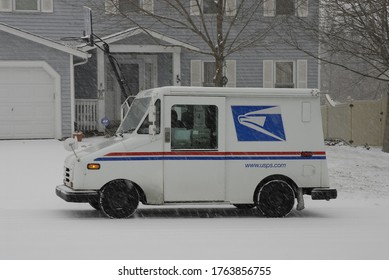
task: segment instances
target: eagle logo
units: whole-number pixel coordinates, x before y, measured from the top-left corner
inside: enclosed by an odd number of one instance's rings
[[[281,112],[281,108],[278,106],[231,106],[232,110],[238,141],[286,141]]]

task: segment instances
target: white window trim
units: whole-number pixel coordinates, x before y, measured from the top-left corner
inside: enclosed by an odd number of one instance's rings
[[[309,4],[309,0],[295,0],[295,16],[300,17],[308,17]],[[298,3],[301,2],[303,3]]]
[[[105,13],[108,14],[117,14],[118,12],[118,0],[106,0],[104,1],[105,3]]]
[[[299,88],[308,88],[308,60],[297,60],[296,73],[296,87]]]
[[[16,0],[0,0],[0,12],[6,12],[27,13],[53,13],[53,0],[36,0],[37,2],[37,9],[35,10],[17,10],[16,7]]]
[[[0,12],[12,12],[13,8],[13,1],[11,0],[0,0]]]
[[[191,60],[191,85],[194,86],[199,86],[203,87],[205,82],[205,76],[204,78],[205,72],[205,63],[215,63],[215,61],[209,60]],[[194,72],[194,71],[198,71],[199,72]]]
[[[190,71],[190,75],[191,79],[190,84],[191,86],[195,86],[199,87],[202,86],[203,75],[202,72],[202,64],[201,60],[191,60]]]
[[[227,77],[228,81],[226,87],[236,87],[237,82],[236,79],[236,60],[226,60],[226,66],[224,69],[225,71],[224,75]]]
[[[143,9],[151,13],[155,12],[154,11],[154,0],[142,0],[141,3]]]
[[[54,1],[52,0],[40,0],[41,10],[41,12],[48,13],[53,13],[54,9]]]
[[[190,8],[189,6],[190,10],[190,15],[194,15],[196,16],[200,15],[200,9],[197,5],[196,0],[190,0],[189,2]],[[202,7],[202,0],[198,0],[199,2],[199,6]]]

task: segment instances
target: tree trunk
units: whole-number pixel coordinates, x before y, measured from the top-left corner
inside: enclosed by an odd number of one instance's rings
[[[214,78],[214,83],[215,87],[223,87],[223,69],[224,59],[221,57],[217,57],[215,58],[216,72]]]
[[[217,35],[217,41],[216,50],[214,51],[215,57],[216,72],[214,78],[214,83],[215,87],[223,87],[223,75],[224,53],[224,49],[225,45],[223,33],[223,29],[224,11],[225,9],[224,4],[224,0],[218,0],[217,7],[216,25]]]
[[[386,115],[386,120],[384,132],[383,147],[383,151],[389,153],[389,91],[387,97]]]

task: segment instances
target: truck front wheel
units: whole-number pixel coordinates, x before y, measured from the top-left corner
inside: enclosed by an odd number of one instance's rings
[[[123,180],[115,180],[108,183],[101,189],[100,194],[100,207],[104,214],[111,218],[126,218],[132,216],[135,212],[138,206],[139,202],[139,195],[134,185],[127,181]]]
[[[282,180],[272,180],[263,185],[257,195],[256,202],[257,208],[261,211],[264,216],[271,217],[283,217],[289,214],[289,213],[293,208],[295,199],[295,195],[292,187],[286,182]]]

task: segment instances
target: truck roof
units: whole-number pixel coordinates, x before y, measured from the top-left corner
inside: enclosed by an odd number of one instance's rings
[[[226,97],[256,97],[260,96],[265,97],[318,97],[320,92],[316,89],[308,89],[286,88],[238,88],[216,87],[199,87],[177,86],[168,86],[166,87],[156,88],[142,91],[136,96],[139,98],[150,96],[155,94],[159,95],[170,96],[193,96]]]

